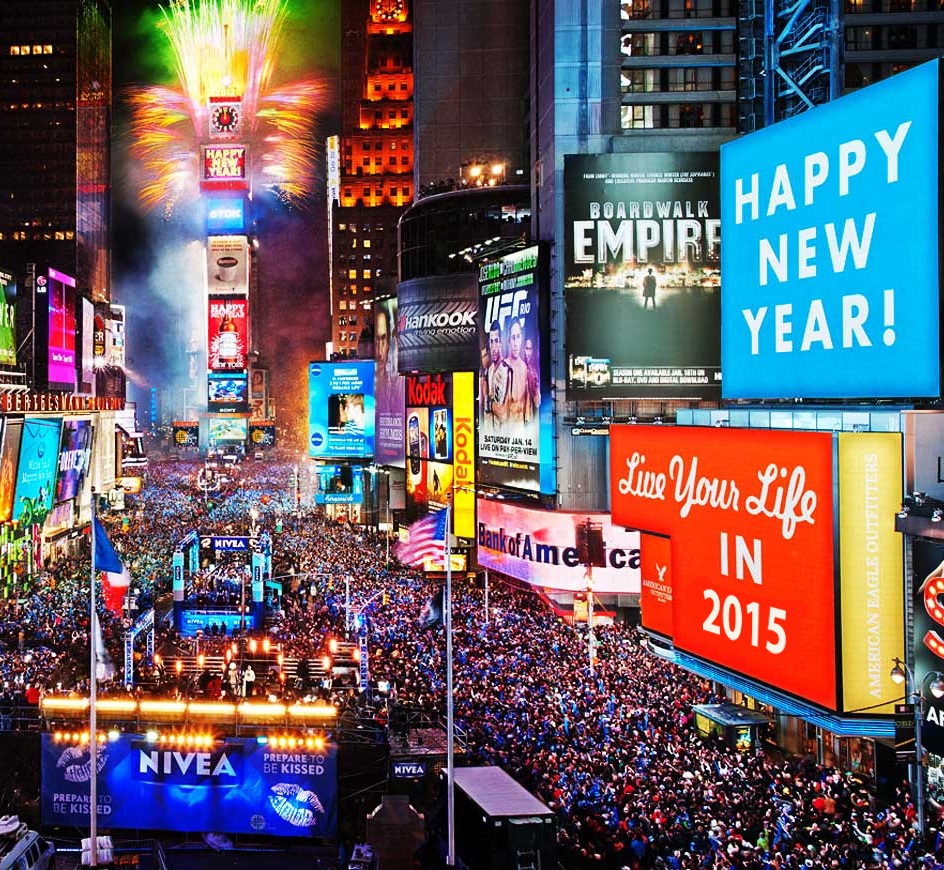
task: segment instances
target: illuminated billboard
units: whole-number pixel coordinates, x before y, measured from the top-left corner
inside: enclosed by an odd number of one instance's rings
[[[904,604],[902,588],[903,542],[892,519],[901,507],[903,492],[902,436],[898,433],[843,433],[837,435],[838,447],[841,609],[842,641],[842,705],[845,710],[868,710],[875,714],[892,714],[899,690],[891,678],[888,663],[895,658],[904,658]]]
[[[88,478],[92,449],[93,429],[91,421],[87,419],[65,418],[62,426],[57,478],[54,501],[58,503],[73,499],[81,493]]]
[[[201,147],[201,163],[202,169],[200,186],[203,191],[248,190],[247,165],[247,150],[245,145],[233,144],[208,144]]]
[[[939,60],[934,60],[722,146],[722,189],[724,292],[722,303],[724,398],[855,398],[934,397],[940,396],[940,258]]]
[[[547,292],[548,256],[546,246],[531,247],[481,264],[479,272],[479,422],[478,437],[479,479],[482,483],[537,492],[553,492],[555,488],[551,410],[549,330],[547,324]]]
[[[277,442],[277,433],[275,421],[263,420],[252,420],[249,425],[249,441],[252,447],[259,448],[263,448],[274,447]]]
[[[914,603],[914,681],[923,696],[924,714],[922,737],[924,748],[938,756],[944,756],[944,696],[939,697],[930,689],[944,672],[944,620],[941,602],[944,591],[944,542],[913,537]],[[944,797],[944,779],[934,774],[929,781],[930,795],[940,802]],[[891,697],[901,700],[905,690],[903,686],[897,686]]]
[[[0,301],[0,365],[16,366],[16,332],[15,328],[16,318],[17,283],[13,275],[0,269],[0,290],[2,294]]]
[[[174,421],[173,426],[173,435],[174,445],[179,448],[197,448],[199,445],[199,422],[195,421]]]
[[[242,413],[248,411],[248,383],[246,374],[209,374],[208,379],[208,409],[215,413]]]
[[[205,197],[206,213],[206,230],[208,235],[227,234],[242,234],[245,230],[245,200],[241,197]]]
[[[24,420],[7,417],[4,421],[2,454],[0,454],[0,522],[9,522],[12,518],[19,454]]]
[[[208,421],[208,439],[210,446],[216,446],[224,444],[245,444],[248,434],[248,419],[239,417],[210,417]]]
[[[314,458],[360,458],[373,456],[375,411],[374,392],[374,361],[350,361],[346,362],[312,362],[309,366],[309,455]]]
[[[398,327],[398,299],[395,297],[374,302],[375,387],[376,403],[376,439],[375,462],[380,465],[404,468],[404,379],[398,373],[399,336]]]
[[[592,567],[592,581],[595,592],[634,594],[640,592],[639,551],[639,533],[614,526],[607,514],[574,513],[526,508],[509,502],[479,498],[477,502],[477,559],[481,567],[492,569],[533,585],[559,590],[584,591],[587,586],[586,540],[588,531],[600,536],[605,567]]]
[[[243,127],[243,119],[242,100],[240,96],[210,96],[208,110],[209,119],[209,135],[212,140],[229,140],[237,138],[241,135]]]
[[[571,401],[643,397],[717,399],[720,393],[720,238],[719,154],[710,152],[591,154],[565,156],[564,172],[566,394]]]
[[[672,634],[676,648],[832,710],[837,706],[836,579],[834,552],[833,433],[718,428],[617,425],[610,428],[612,520],[615,524],[671,538],[672,598],[683,605],[672,609]],[[802,565],[802,582],[798,582],[798,565]]]
[[[322,465],[316,469],[317,489],[315,495],[315,503],[324,505],[329,504],[360,504],[363,499],[363,472],[361,466]]]
[[[207,240],[207,289],[209,295],[238,295],[244,297],[248,295],[248,272],[249,250],[247,237],[240,235],[229,235],[225,236],[210,236]]]
[[[12,519],[26,526],[43,520],[52,507],[59,460],[60,434],[62,419],[57,417],[26,417],[23,423]]]
[[[247,366],[248,342],[248,299],[240,297],[227,296],[223,297],[209,297],[208,302],[208,369],[212,372],[245,372]]]
[[[640,534],[640,596],[641,626],[648,631],[657,633],[671,640],[674,601],[673,596],[671,549],[671,538],[650,534]]]
[[[49,269],[48,297],[48,380],[50,388],[73,392],[76,388],[76,301],[75,280],[54,269]]]
[[[147,735],[125,732],[99,745],[98,823],[109,828],[189,832],[208,831],[299,837],[334,837],[337,825],[337,746],[329,742],[321,748],[287,749],[260,742],[255,738],[227,738],[210,746],[186,748],[148,739]],[[42,734],[42,785],[41,814],[43,825],[87,825],[89,812],[88,742],[59,740],[51,733]]]
[[[458,274],[420,278],[399,283],[397,291],[399,309],[398,320],[399,347],[398,364],[400,372],[473,371],[480,365],[477,345],[478,331],[478,305],[476,281],[472,271]]]
[[[452,453],[453,459],[452,468],[454,484],[453,505],[453,531],[458,537],[475,538],[475,444],[474,425],[475,403],[475,375],[471,372],[457,372],[453,374]]]

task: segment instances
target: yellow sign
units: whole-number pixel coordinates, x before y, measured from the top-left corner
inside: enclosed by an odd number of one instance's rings
[[[902,537],[894,528],[895,515],[900,508],[903,490],[901,435],[896,433],[839,433],[839,504],[842,661],[842,710],[847,713],[860,712],[866,715],[893,713],[896,700],[900,700],[903,690],[890,679],[894,657],[904,659],[904,637],[903,546]]]
[[[474,376],[469,372],[458,372],[453,374],[453,433],[454,455],[453,469],[454,475],[454,532],[457,537],[475,539],[475,487]]]

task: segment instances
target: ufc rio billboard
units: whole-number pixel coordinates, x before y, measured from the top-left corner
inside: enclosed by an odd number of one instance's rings
[[[628,425],[610,427],[612,522],[670,539],[672,633],[675,648],[829,709],[837,708],[837,649],[834,511],[833,433]]]

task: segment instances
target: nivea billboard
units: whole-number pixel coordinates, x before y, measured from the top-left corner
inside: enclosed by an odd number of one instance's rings
[[[309,366],[309,456],[314,458],[371,457],[374,452],[375,417],[374,361],[351,361],[347,362],[312,362]]]
[[[726,399],[927,397],[940,395],[939,230],[939,61],[936,60],[722,146],[722,395]]]
[[[190,832],[209,831],[301,837],[333,837],[337,827],[337,747],[331,743],[320,749],[282,749],[250,739],[228,738],[222,742],[199,746],[150,741],[143,734],[123,733],[99,747],[98,823],[109,828]],[[55,734],[42,734],[42,824],[78,827],[89,823],[89,744],[55,740]]]

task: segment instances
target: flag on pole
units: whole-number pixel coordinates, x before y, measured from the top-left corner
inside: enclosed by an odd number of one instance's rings
[[[93,517],[93,571],[103,572],[103,588],[106,607],[112,612],[120,613],[130,585],[130,576],[113,547],[97,517]]]
[[[97,613],[93,614],[93,635],[94,651],[96,663],[96,677],[98,681],[106,681],[111,679],[115,676],[116,670],[113,662],[105,646]]]
[[[446,526],[448,512],[443,508],[413,523],[408,529],[409,537],[408,543],[398,543],[396,554],[400,561],[405,565],[422,566],[425,559],[437,557],[441,560],[444,556],[444,545],[447,531]]]

